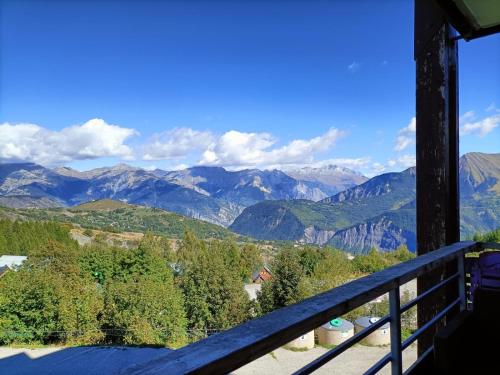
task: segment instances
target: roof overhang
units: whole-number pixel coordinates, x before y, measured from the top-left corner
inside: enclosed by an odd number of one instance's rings
[[[500,32],[500,0],[436,0],[444,11],[449,22],[460,34],[465,40],[469,40],[489,35]]]

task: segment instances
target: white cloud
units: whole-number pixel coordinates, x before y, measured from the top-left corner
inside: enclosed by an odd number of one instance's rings
[[[292,170],[304,167],[319,168],[334,165],[351,169],[358,171],[365,168],[369,166],[371,161],[371,157],[361,157],[359,158],[333,158],[320,160],[309,163],[299,163],[277,164],[269,164],[264,167],[267,169]]]
[[[486,109],[487,112],[500,112],[500,109],[496,107],[495,103],[493,101]]]
[[[146,160],[151,160],[174,159],[183,158],[195,151],[204,151],[212,142],[214,137],[210,131],[199,131],[184,127],[182,128],[177,128],[154,135],[153,136],[145,147],[143,159]]]
[[[402,156],[397,159],[397,164],[402,167],[407,168],[412,167],[416,165],[416,157],[417,156],[408,154]]]
[[[363,157],[359,158],[339,158],[327,159],[316,162],[311,165],[313,167],[320,167],[330,165],[335,165],[344,167],[352,169],[358,169],[366,167],[370,163],[371,159],[370,157]]]
[[[465,135],[474,134],[480,137],[484,137],[485,136],[496,128],[500,123],[500,115],[494,115],[475,122],[465,122],[464,124],[460,124],[460,135]]]
[[[412,167],[416,165],[416,158],[414,154],[407,154],[391,159],[387,160],[385,164],[377,162],[373,163],[365,174],[370,177],[386,172],[395,171]]]
[[[225,133],[209,146],[202,156],[199,164],[206,165],[211,165],[235,167],[253,167],[274,165],[309,164],[314,161],[314,155],[326,151],[332,147],[335,143],[344,133],[338,129],[332,128],[322,135],[308,140],[294,140],[287,144],[281,147],[271,148],[278,142],[270,133],[248,133],[232,130]]]
[[[394,148],[395,151],[401,151],[405,149],[409,146],[414,143],[414,139],[413,138],[406,135],[401,135],[396,138],[396,144]]]
[[[393,166],[394,168],[397,164],[397,160],[391,159],[389,161],[388,159],[387,165],[392,168]]]
[[[352,73],[355,73],[360,70],[361,64],[355,61],[352,62],[352,63],[347,66],[348,71]]]
[[[475,121],[477,117],[474,111],[467,111],[459,117],[460,129],[460,134],[462,135],[475,134],[481,137],[483,137],[495,129],[500,123],[500,115],[493,115],[479,121]],[[395,143],[394,150],[399,152],[404,150],[415,143],[416,123],[416,119],[414,116],[408,125],[400,130],[396,138]],[[492,110],[496,108],[491,106],[490,106]]]
[[[47,165],[70,162],[76,160],[96,159],[102,157],[118,157],[129,159],[133,157],[132,149],[123,143],[129,138],[139,133],[133,129],[125,128],[115,125],[107,124],[103,119],[92,119],[81,125],[70,126],[58,131],[49,130],[38,125],[24,123],[18,124],[0,123],[0,161],[6,162],[11,161],[27,161]]]
[[[459,117],[459,122],[460,124],[466,122],[472,121],[476,119],[476,115],[474,111],[471,110],[466,112]]]
[[[177,171],[182,170],[189,168],[189,166],[188,164],[180,163],[182,164],[177,164],[169,168],[171,170]]]
[[[381,163],[377,162],[376,162],[372,164],[370,170],[365,173],[367,175],[365,176],[371,177],[382,174],[383,173],[387,170],[387,167]]]
[[[401,151],[405,149],[409,146],[415,143],[416,123],[416,119],[417,118],[413,117],[408,125],[400,130],[395,142],[394,151]]]

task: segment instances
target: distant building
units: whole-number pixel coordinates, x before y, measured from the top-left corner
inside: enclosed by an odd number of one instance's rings
[[[6,255],[2,255],[4,256],[0,256],[0,268],[7,267],[11,270],[15,270],[21,266],[27,258],[27,256]]]
[[[252,282],[258,284],[271,279],[272,278],[272,274],[270,270],[266,265],[259,270],[261,271],[254,272],[252,276]]]

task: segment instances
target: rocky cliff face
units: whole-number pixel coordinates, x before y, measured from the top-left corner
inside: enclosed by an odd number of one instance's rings
[[[400,228],[395,222],[384,216],[362,223],[361,223],[337,232],[328,243],[334,247],[338,247],[353,253],[366,252],[372,248],[376,248],[385,251],[395,250],[399,245],[406,245],[412,251],[416,251],[416,240],[414,232]]]
[[[304,229],[304,233],[302,237],[298,242],[309,244],[316,244],[322,246],[328,243],[335,233],[335,230],[325,230],[317,228],[313,226],[310,226]]]

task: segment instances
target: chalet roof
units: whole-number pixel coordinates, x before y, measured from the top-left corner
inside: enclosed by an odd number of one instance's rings
[[[268,272],[271,276],[273,274],[268,266],[264,266],[258,270],[254,272],[253,272],[252,276],[252,280],[259,278],[260,274],[260,272],[264,270]]]

